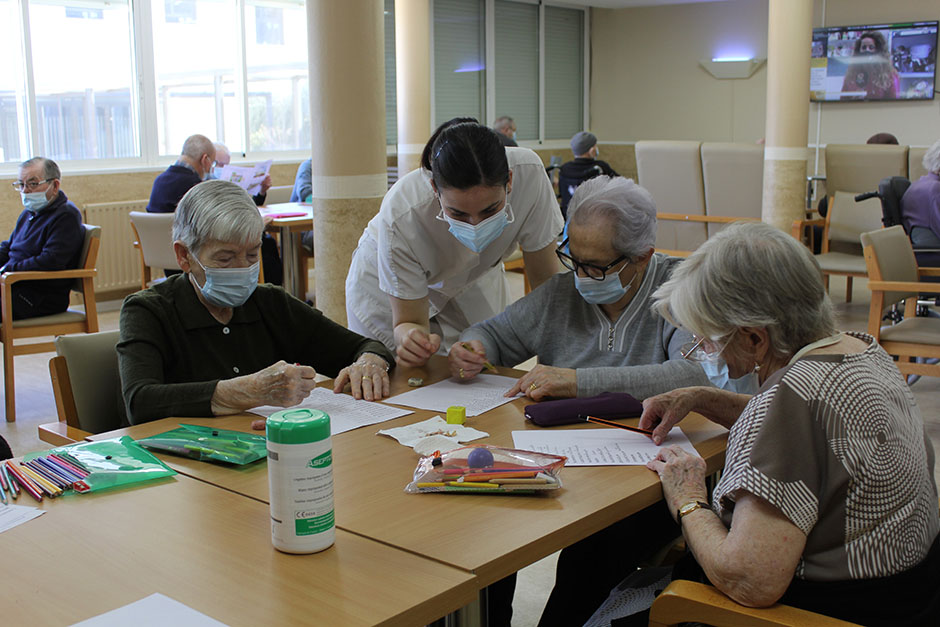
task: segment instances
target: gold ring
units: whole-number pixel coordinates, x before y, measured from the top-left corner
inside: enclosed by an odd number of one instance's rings
[[[540,385],[536,383],[532,383],[529,387],[528,389],[530,390],[534,390],[538,388],[539,386]]]
[[[460,379],[464,378],[464,370],[463,368],[459,368],[458,374]]]

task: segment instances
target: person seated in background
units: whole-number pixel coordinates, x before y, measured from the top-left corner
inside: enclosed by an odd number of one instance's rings
[[[596,395],[606,391],[625,391],[641,399],[681,386],[708,385],[709,379],[699,364],[682,359],[679,350],[691,337],[651,311],[649,298],[682,260],[654,252],[657,222],[654,202],[647,191],[627,178],[600,176],[584,183],[575,193],[568,219],[568,237],[557,250],[557,255],[569,272],[557,274],[502,312],[463,331],[449,351],[450,370],[456,378],[470,379],[480,373],[486,361],[511,367],[537,355],[539,363],[519,380],[507,395],[523,393],[534,400]]]
[[[501,116],[495,120],[492,128],[498,135],[503,146],[514,147],[519,146],[516,140],[517,128],[513,118],[506,116]]]
[[[283,267],[276,240],[266,231],[263,235],[261,252],[264,281],[276,285],[283,285]],[[217,180],[218,176],[216,170],[220,170],[231,163],[231,153],[225,144],[217,142],[213,144],[216,151],[215,160],[206,180]],[[251,197],[257,206],[264,205],[267,191],[272,186],[272,180],[269,173],[261,183],[260,192]]]
[[[599,153],[597,145],[597,137],[590,132],[582,131],[575,134],[571,140],[570,145],[575,158],[571,161],[562,164],[559,175],[560,206],[563,216],[567,217],[567,208],[576,188],[585,181],[600,175],[613,176],[619,176],[605,161],[596,159]]]
[[[263,220],[250,196],[235,184],[224,181],[210,181],[193,187],[181,200],[173,224],[174,247],[182,274],[125,298],[120,317],[120,340],[117,346],[123,394],[130,424],[137,424],[170,416],[216,416],[237,413],[262,405],[289,407],[300,403],[314,387],[317,371],[335,378],[334,392],[340,393],[348,382],[354,397],[375,401],[389,394],[388,369],[395,364],[391,353],[380,343],[351,332],[278,287],[257,284]]]
[[[901,199],[901,213],[903,225],[915,246],[940,248],[940,139],[925,152],[922,162],[927,174],[911,184]]]
[[[207,178],[216,159],[216,150],[212,142],[205,136],[197,134],[189,137],[185,140],[181,154],[177,161],[169,167],[154,180],[150,197],[146,210],[153,213],[173,213],[183,196],[191,188]]]
[[[24,210],[19,217],[9,239],[0,243],[0,273],[19,271],[54,271],[78,268],[85,236],[80,212],[61,190],[61,171],[54,161],[41,157],[35,157],[22,163],[13,186],[20,194]],[[74,278],[17,282],[12,285],[12,316],[14,320],[56,314],[67,310],[70,291]]]
[[[894,361],[868,334],[836,331],[833,310],[816,260],[795,238],[765,223],[734,223],[701,245],[654,295],[656,311],[699,337],[700,358],[723,358],[733,377],[756,371],[762,388],[753,398],[713,388],[683,388],[646,400],[639,427],[652,430],[656,444],[691,411],[730,429],[724,469],[708,503],[704,460],[675,446],[664,447],[647,466],[661,475],[666,510],[678,520],[691,553],[676,565],[672,577],[707,581],[739,604],[760,608],[779,602],[864,625],[931,625],[940,602],[940,553],[937,490],[934,477],[934,454],[918,407]],[[623,544],[644,543],[644,536],[624,537]]]
[[[312,202],[312,159],[307,159],[299,164],[290,198],[290,202]],[[313,231],[304,231],[301,235],[301,243],[308,252],[312,254],[314,252],[313,245]]]

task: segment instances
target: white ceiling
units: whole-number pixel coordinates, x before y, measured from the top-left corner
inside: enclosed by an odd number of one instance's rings
[[[605,8],[629,8],[675,4],[682,4],[704,2],[716,2],[724,0],[562,0],[566,4],[574,4],[578,5]]]

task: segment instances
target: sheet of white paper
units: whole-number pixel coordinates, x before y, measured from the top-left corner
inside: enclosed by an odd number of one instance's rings
[[[318,387],[297,407],[317,409],[324,411],[331,417],[331,434],[335,435],[361,427],[382,422],[413,413],[412,411],[388,406],[380,403],[358,400],[347,394],[334,394],[330,389]],[[261,406],[248,411],[267,417],[286,408],[270,406]]]
[[[385,435],[393,438],[403,445],[413,448],[420,455],[428,455],[437,450],[444,452],[460,448],[463,443],[486,437],[488,433],[464,425],[448,424],[440,415],[427,420],[401,427],[377,431],[377,435]]]
[[[595,466],[644,465],[655,457],[661,447],[654,444],[650,438],[644,435],[614,428],[604,429],[561,430],[529,430],[512,432],[514,448],[566,456],[566,466]],[[692,454],[699,455],[685,434],[680,429],[673,429],[662,446],[678,445]]]
[[[502,396],[517,382],[514,378],[496,375],[482,374],[470,380],[464,381],[451,378],[385,399],[390,403],[424,409],[445,412],[449,406],[465,406],[467,416],[476,416],[513,400]]]
[[[33,507],[9,504],[10,505],[0,505],[0,532],[3,532],[35,518],[45,513],[43,510]],[[7,495],[8,501],[10,498],[9,493]],[[25,495],[25,492],[20,493]]]
[[[127,625],[138,627],[226,627],[226,624],[216,620],[160,593],[155,593],[138,601],[89,619],[74,624],[73,627],[123,627]]]
[[[219,179],[229,181],[234,183],[246,190],[249,194],[254,195],[260,192],[260,185],[269,172],[272,164],[272,160],[268,160],[257,164],[253,166],[241,166],[227,165],[215,172]]]

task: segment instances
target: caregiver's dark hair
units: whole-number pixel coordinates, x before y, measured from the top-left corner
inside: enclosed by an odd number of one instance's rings
[[[479,124],[474,118],[454,118],[438,127],[427,143],[422,154],[422,167],[431,172],[436,188],[450,188],[463,190],[482,185],[490,187],[505,186],[509,179],[509,170],[505,148],[494,130]]]

